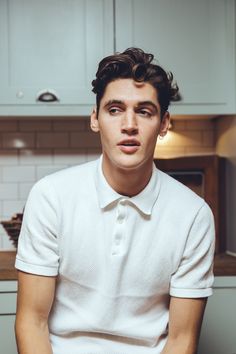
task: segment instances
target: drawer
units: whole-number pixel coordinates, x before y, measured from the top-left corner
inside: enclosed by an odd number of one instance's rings
[[[17,294],[15,293],[0,293],[0,315],[3,314],[15,314],[16,312],[16,298]]]

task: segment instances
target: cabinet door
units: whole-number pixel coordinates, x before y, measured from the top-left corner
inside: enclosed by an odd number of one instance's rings
[[[113,2],[109,0],[52,0],[48,1],[14,0],[0,0],[0,7],[0,114],[25,115],[36,114],[75,115],[88,113],[87,108],[91,108],[95,98],[91,91],[91,82],[95,75],[98,63],[104,56],[112,53],[114,49],[113,42]],[[44,103],[37,101],[37,97],[42,91],[51,90],[58,96],[60,102]]]
[[[236,277],[216,277],[212,296],[208,300],[201,332],[198,354],[232,354],[236,353],[236,338],[235,334],[236,324]]]
[[[4,354],[17,354],[17,351],[15,338],[14,329],[15,315],[0,315],[0,341],[1,353]]]
[[[16,344],[14,331],[14,327],[16,308],[16,281],[0,281],[0,354],[17,354]]]
[[[116,50],[121,51],[132,46],[140,47],[154,54],[160,64],[166,69],[172,71],[178,83],[183,98],[182,102],[173,104],[172,112],[176,114],[215,114],[235,112],[235,80],[234,7],[234,0],[158,0],[116,0]]]

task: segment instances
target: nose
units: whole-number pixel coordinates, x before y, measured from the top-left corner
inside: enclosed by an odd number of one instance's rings
[[[131,111],[126,111],[123,117],[122,122],[121,129],[122,133],[127,133],[125,134],[133,135],[138,133],[138,125],[136,116],[135,112]]]

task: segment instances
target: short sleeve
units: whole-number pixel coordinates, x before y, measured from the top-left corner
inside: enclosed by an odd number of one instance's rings
[[[34,185],[30,193],[25,207],[21,230],[18,243],[15,267],[20,270],[26,272],[39,275],[54,276],[58,273],[59,254],[58,247],[58,203],[47,179],[47,176]]]
[[[214,218],[211,210],[205,202],[198,212],[192,224],[187,240],[182,258],[178,268],[171,278],[170,289],[170,294],[171,296],[192,298],[205,297],[212,295],[212,287],[214,278],[213,275],[213,265],[215,242],[215,235]]]

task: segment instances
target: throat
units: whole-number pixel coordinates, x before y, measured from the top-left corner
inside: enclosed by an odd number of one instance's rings
[[[114,190],[118,193],[125,196],[132,197],[138,194],[145,188],[149,181],[151,177],[152,173],[152,168],[148,170],[142,168],[139,170],[125,170],[117,168],[110,169],[106,169],[106,166],[102,166],[103,173],[108,183],[112,188]]]

